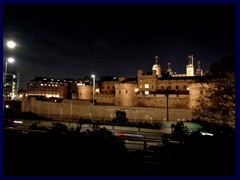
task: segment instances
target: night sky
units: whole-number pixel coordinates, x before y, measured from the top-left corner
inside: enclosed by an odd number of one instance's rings
[[[34,78],[39,76],[63,79],[68,78],[76,79],[95,74],[98,80],[100,76],[121,76],[133,78],[137,76],[137,69],[142,69],[146,72],[151,71],[152,66],[155,62],[154,57],[158,55],[160,64],[163,70],[167,70],[167,63],[170,62],[173,71],[179,73],[185,73],[185,67],[188,62],[187,58],[189,54],[194,54],[194,66],[197,67],[197,61],[200,60],[202,69],[205,71],[209,70],[210,64],[227,56],[235,57],[235,12],[234,5],[117,5],[56,5],[4,5],[3,38],[4,42],[11,39],[16,41],[17,47],[11,51],[4,46],[4,59],[10,56],[14,56],[16,63],[7,66],[9,71],[16,69],[20,74],[20,88],[26,88],[26,83]]]

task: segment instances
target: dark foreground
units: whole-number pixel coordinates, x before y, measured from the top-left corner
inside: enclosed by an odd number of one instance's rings
[[[177,175],[210,176],[235,175],[235,142],[233,137],[205,137],[196,135],[191,136],[183,143],[176,143],[166,142],[163,146],[143,151],[130,151],[126,149],[123,142],[118,139],[106,130],[96,130],[91,132],[85,133],[68,132],[63,134],[57,132],[39,133],[34,133],[26,134],[11,130],[4,130],[4,175],[11,176],[65,176],[81,176],[85,175],[90,176],[112,175],[117,176],[125,175],[129,176],[148,175],[146,176],[157,175]]]

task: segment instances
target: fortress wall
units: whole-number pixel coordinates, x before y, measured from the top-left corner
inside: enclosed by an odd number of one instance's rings
[[[99,120],[103,119],[106,120],[110,120],[114,118],[116,110],[123,110],[127,113],[127,118],[131,121],[144,121],[153,122],[166,121],[166,112],[167,112],[166,108],[148,107],[135,107],[113,106],[100,106],[96,105],[94,106],[90,103],[82,101],[74,100],[65,100],[61,103],[57,103],[42,101],[38,101],[33,98],[30,100],[23,100],[22,103],[23,106],[22,111],[27,112],[31,112],[48,117],[56,117],[58,120],[64,117],[78,119],[81,117]],[[192,109],[177,109],[169,108],[169,120],[177,120],[181,119],[190,120],[192,119]]]
[[[134,104],[135,106],[146,107],[159,107],[166,108],[167,106],[167,99],[166,95],[149,95],[139,94],[141,95],[136,95],[134,99]],[[168,98],[168,104],[169,108],[189,108],[189,95],[178,95],[180,96],[174,95],[169,95]]]
[[[99,104],[106,104],[111,105],[109,104],[114,105],[115,103],[115,94],[96,94],[95,99],[98,105]]]

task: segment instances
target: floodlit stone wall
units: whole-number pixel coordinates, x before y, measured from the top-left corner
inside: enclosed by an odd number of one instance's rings
[[[134,101],[135,89],[137,88],[137,84],[125,83],[121,83],[119,84],[115,84],[115,105],[118,106],[134,106]]]
[[[134,100],[134,104],[135,106],[146,107],[161,107],[163,108],[167,107],[167,96],[164,94],[151,94],[147,95],[141,94],[139,94],[135,96]],[[172,95],[168,95],[168,107],[171,108],[180,108],[178,109],[185,108],[189,108],[189,95],[178,95],[174,94]]]
[[[56,119],[78,119],[82,117],[87,118],[98,120],[110,120],[114,118],[116,110],[123,110],[127,113],[127,118],[131,121],[144,121],[153,122],[166,121],[167,112],[167,108],[147,107],[135,107],[113,106],[103,106],[95,105],[94,107],[90,101],[78,100],[65,100],[61,103],[57,103],[44,101],[38,101],[33,98],[31,100],[25,99],[22,102],[22,112],[31,112],[47,117],[53,117]],[[177,109],[169,108],[169,120],[175,121],[180,119],[183,120],[192,120],[192,109]]]

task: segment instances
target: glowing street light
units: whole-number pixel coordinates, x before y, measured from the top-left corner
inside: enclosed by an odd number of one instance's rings
[[[3,82],[3,88],[4,86],[3,90],[4,100],[6,100],[6,90],[5,92],[6,88],[6,82],[7,68],[7,64],[9,63],[13,63],[15,61],[14,58],[11,57],[7,59],[5,64],[5,68]],[[16,43],[14,41],[10,40],[6,42],[6,46],[10,49],[14,49],[16,45]],[[4,101],[3,102],[4,104]]]
[[[15,60],[15,59],[11,57],[7,59],[6,63],[9,62],[9,63],[13,63]]]
[[[11,49],[15,48],[16,44],[15,42],[10,40],[11,41],[7,41],[7,47]]]
[[[93,105],[94,107],[95,94],[95,75],[91,75],[91,76],[93,79]]]

